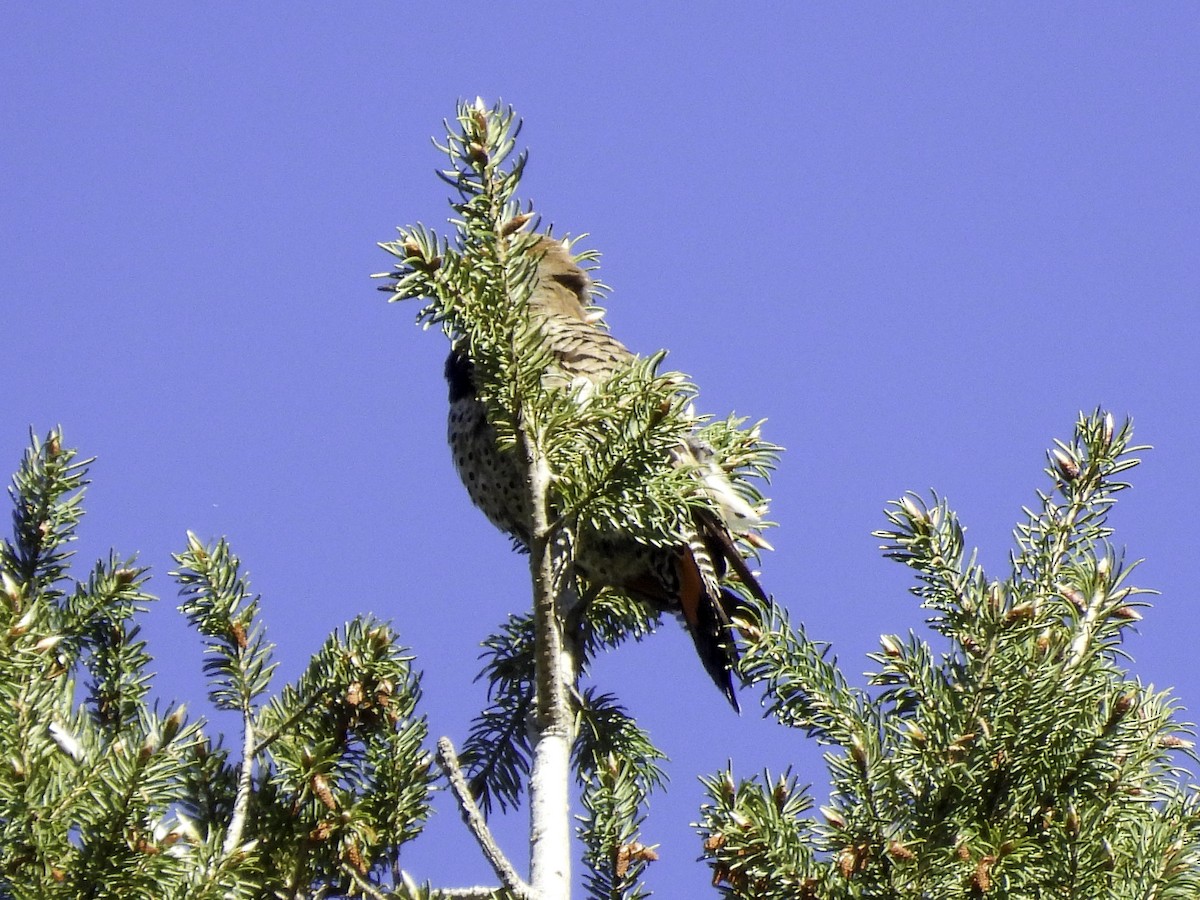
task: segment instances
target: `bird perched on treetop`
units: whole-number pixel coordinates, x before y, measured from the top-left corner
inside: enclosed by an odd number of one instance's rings
[[[719,514],[703,506],[694,513],[691,532],[676,546],[651,546],[619,528],[576,535],[574,569],[594,587],[612,587],[659,610],[680,613],[708,673],[736,710],[738,706],[730,674],[739,657],[729,617],[741,600],[719,582],[730,567],[746,591],[765,601],[766,597],[735,544],[733,533],[748,534],[760,521],[756,512],[733,488],[708,449],[699,439],[688,439],[673,455],[674,462],[695,464],[702,489]],[[538,260],[527,308],[550,360],[544,383],[586,394],[587,387],[601,383],[637,358],[602,326],[590,306],[590,279],[562,242],[543,236],[530,251]],[[457,341],[445,365],[450,401],[448,436],[455,466],[473,503],[499,528],[527,548],[532,530],[532,516],[525,471],[514,451],[502,452],[477,391],[469,348]]]

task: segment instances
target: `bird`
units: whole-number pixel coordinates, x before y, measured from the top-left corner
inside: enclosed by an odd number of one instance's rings
[[[654,546],[636,539],[630,531],[617,527],[576,534],[574,568],[592,588],[613,588],[659,611],[680,615],[706,671],[735,711],[741,711],[731,678],[739,658],[731,618],[745,601],[720,582],[730,568],[744,589],[765,603],[767,597],[737,546],[734,533],[747,534],[762,521],[756,512],[734,489],[708,446],[693,434],[672,455],[673,464],[692,464],[713,508],[698,506],[692,516],[691,528],[675,546]],[[638,358],[600,323],[601,314],[591,304],[591,280],[570,252],[568,243],[541,235],[529,251],[537,261],[526,309],[549,361],[542,383],[586,396],[586,392]],[[532,510],[525,469],[514,450],[500,450],[485,404],[480,400],[470,348],[463,339],[455,339],[444,367],[450,401],[447,434],[454,464],[471,500],[494,526],[511,537],[519,547],[528,549],[532,530]]]

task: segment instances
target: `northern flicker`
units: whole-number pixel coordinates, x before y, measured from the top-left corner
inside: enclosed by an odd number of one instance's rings
[[[758,521],[755,511],[736,493],[702,441],[691,439],[672,458],[696,464],[703,488],[721,515],[702,509],[694,515],[694,528],[677,547],[651,547],[619,529],[576,535],[574,567],[592,586],[612,587],[660,610],[681,614],[705,669],[735,709],[739,709],[730,674],[739,657],[729,616],[741,600],[719,582],[729,568],[749,593],[767,599],[738,549],[730,531],[751,529]],[[574,390],[601,382],[636,357],[598,323],[590,309],[590,280],[560,241],[542,237],[530,252],[540,257],[527,307],[552,361],[545,382]],[[513,453],[501,453],[483,403],[478,399],[469,349],[456,342],[445,364],[450,403],[448,436],[455,466],[473,503],[499,528],[525,547],[531,539],[531,510],[525,472]]]

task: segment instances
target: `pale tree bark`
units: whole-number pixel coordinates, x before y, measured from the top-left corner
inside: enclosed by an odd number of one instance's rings
[[[536,704],[532,738],[534,756],[530,784],[530,887],[538,900],[564,900],[570,896],[571,826],[569,799],[571,749],[574,737],[569,695],[576,668],[571,642],[564,635],[564,624],[578,601],[571,570],[572,550],[568,534],[560,528],[551,528],[548,500],[550,473],[545,459],[536,450],[537,444],[522,434],[524,447],[529,455],[530,489],[533,502],[533,539],[531,547],[531,565],[534,587],[535,661]]]

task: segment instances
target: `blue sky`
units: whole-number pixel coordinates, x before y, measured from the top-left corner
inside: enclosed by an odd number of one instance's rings
[[[423,668],[431,730],[461,740],[483,691],[472,683],[480,638],[528,599],[525,565],[465,499],[444,446],[443,337],[413,328],[414,307],[389,306],[367,276],[391,265],[375,244],[415,220],[442,228],[448,212],[431,142],[461,96],[515,104],[532,155],[523,193],[557,227],[601,250],[613,330],[637,352],[671,348],[670,364],[695,377],[704,410],[768,418],[764,436],[789,448],[770,492],[777,528],[762,581],[856,676],[881,634],[922,627],[906,572],[875,550],[884,504],[909,489],[947,495],[994,575],[1003,575],[1012,527],[1042,481],[1043,450],[1097,404],[1135,419],[1138,439],[1155,445],[1112,518],[1144,584],[1163,592],[1128,645],[1134,673],[1200,706],[1195,598],[1200,302],[1200,20],[1191,4],[689,5],[446,5],[371,2],[351,5],[8,4],[0,15],[0,325],[6,342],[0,461],[11,472],[27,437],[62,422],[69,443],[98,458],[79,549],[83,564],[114,547],[153,566],[160,603],[146,624],[163,698],[199,699],[201,646],[175,613],[170,558],[190,528],[206,539],[228,534],[258,589],[285,680],[294,677],[327,633],[361,611],[393,619]],[[793,765],[823,798],[824,768],[809,741],[759,719],[752,695],[735,718],[694,660],[688,638],[671,623],[652,639],[600,661],[597,680],[620,693],[672,758],[670,792],[656,801],[645,838],[662,846],[649,883],[662,898],[710,893],[692,832],[703,775],[733,759],[738,774]],[[406,852],[406,868],[449,885],[490,879],[445,797],[429,833]],[[512,856],[523,858],[520,819],[502,837]]]

